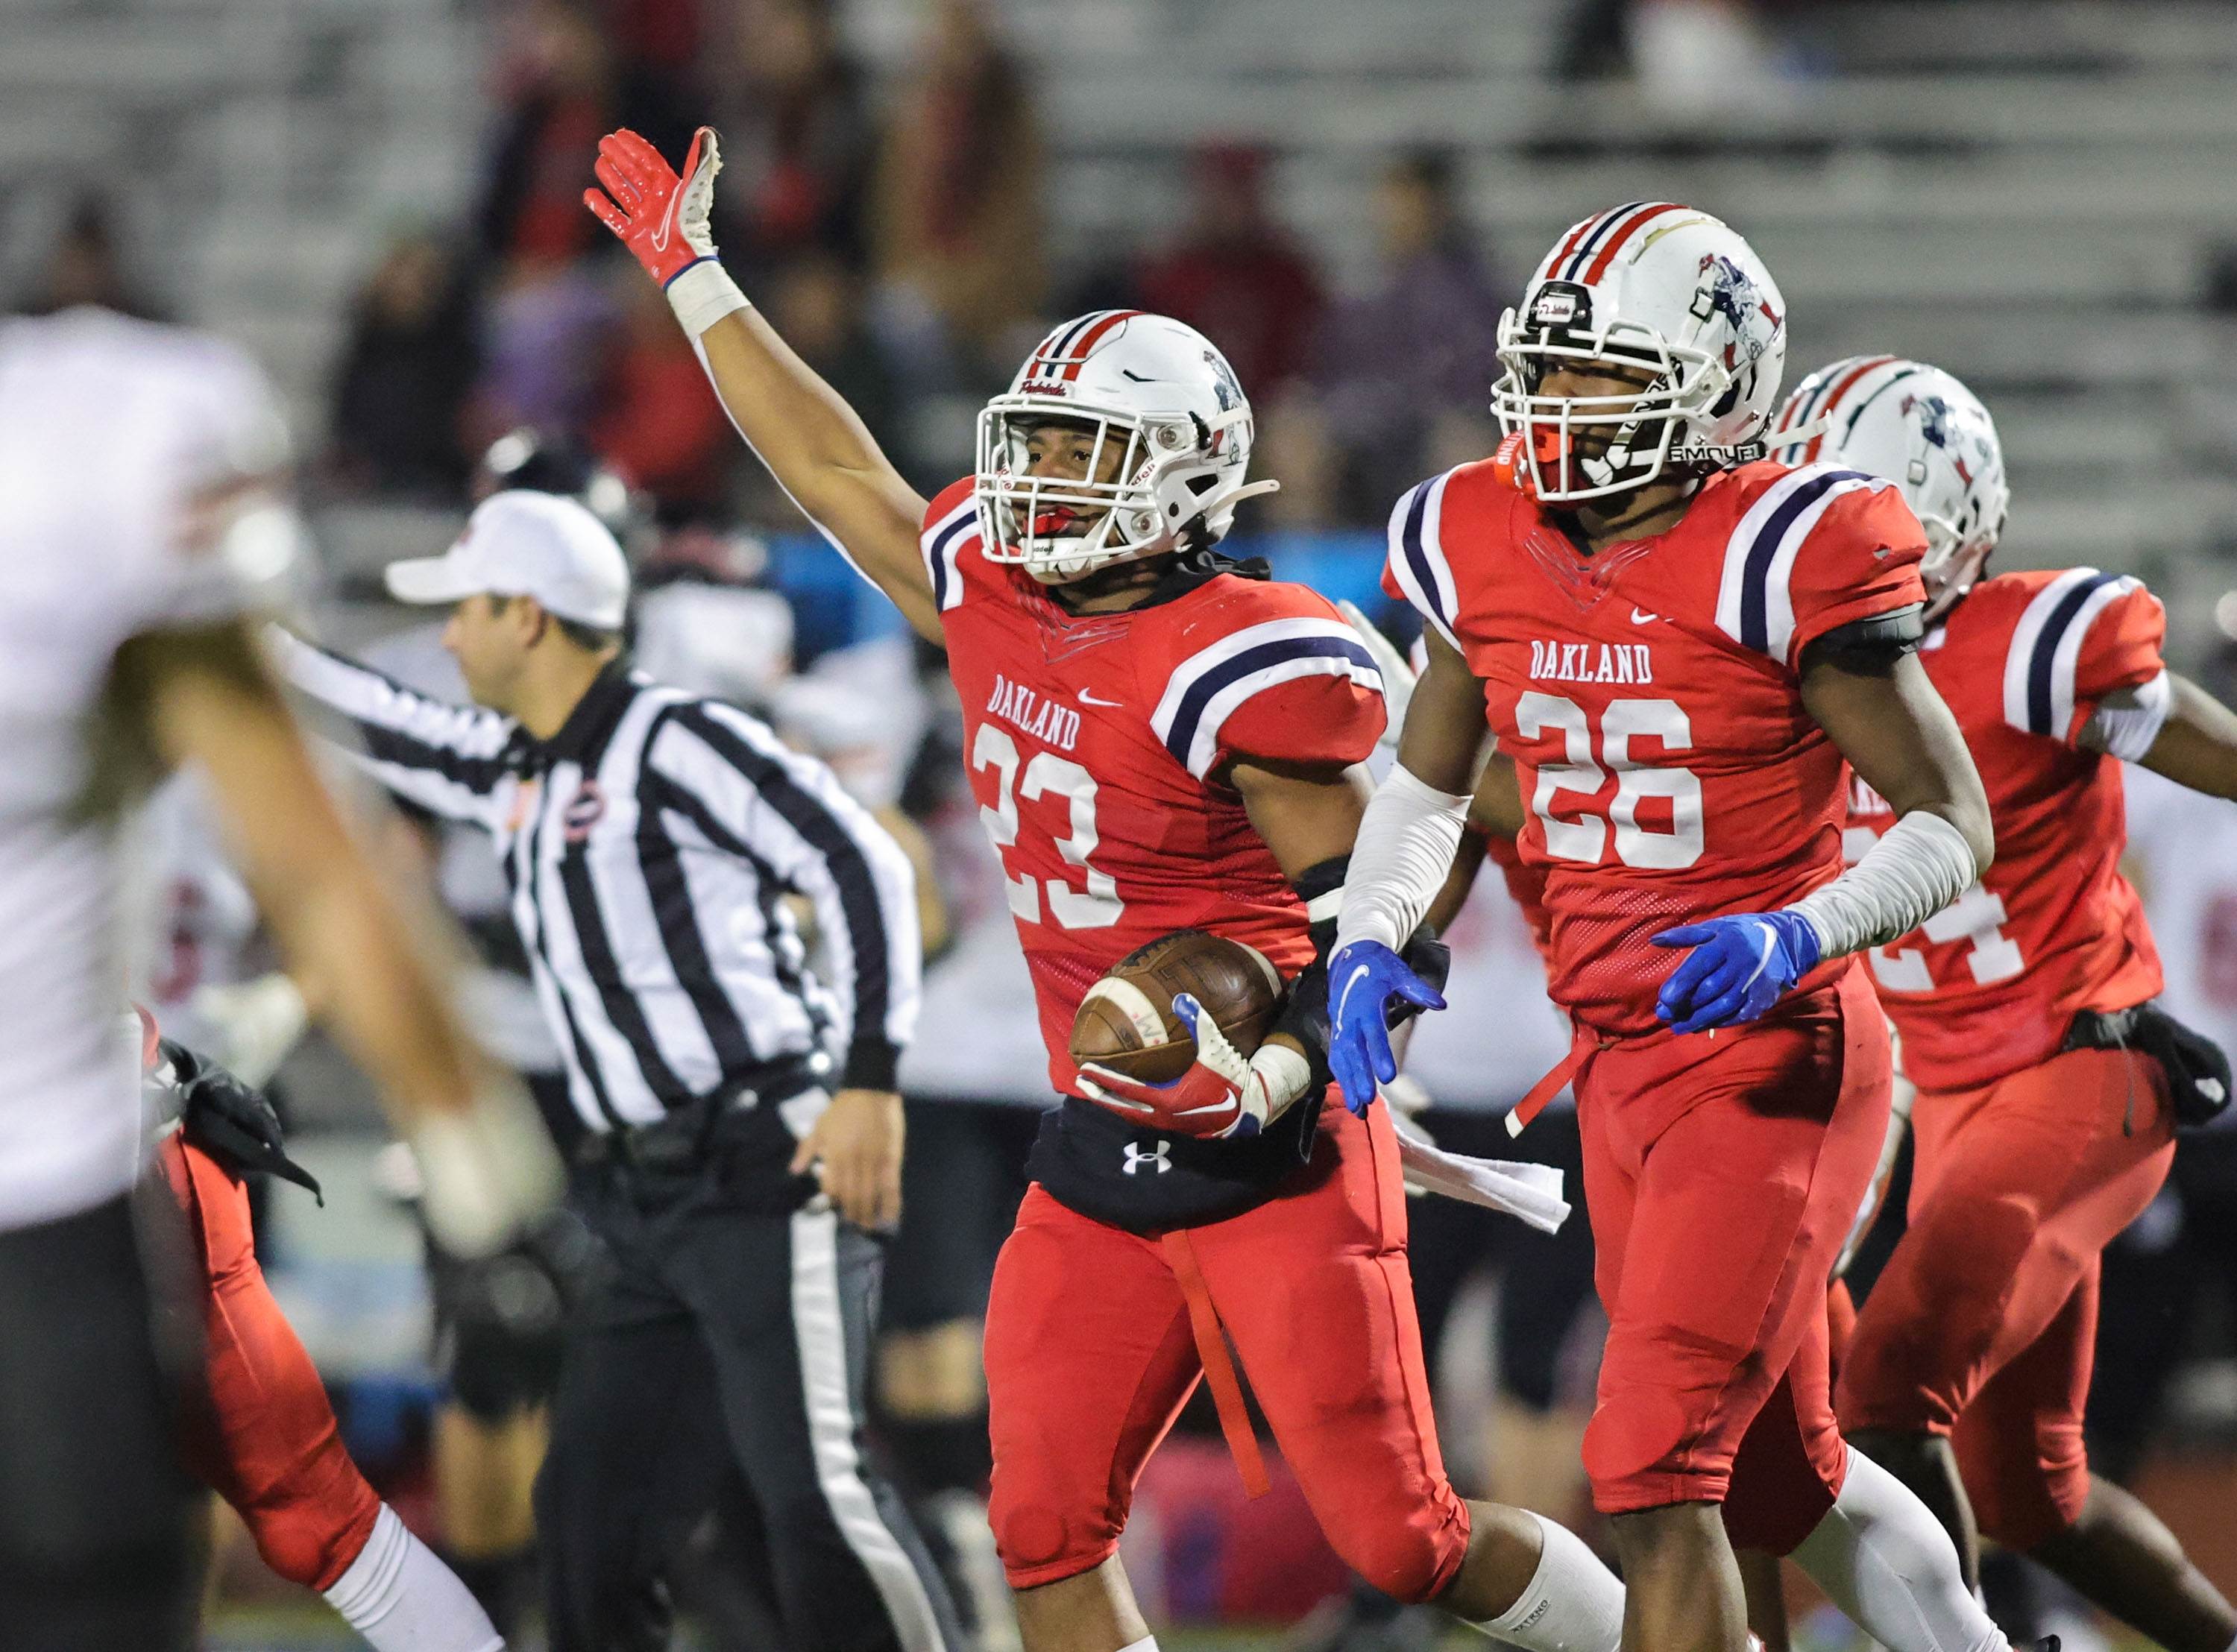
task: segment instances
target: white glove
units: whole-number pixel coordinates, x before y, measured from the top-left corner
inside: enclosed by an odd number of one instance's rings
[[[425,1115],[406,1134],[420,1173],[422,1215],[437,1241],[451,1254],[470,1259],[492,1254],[522,1235],[535,1219],[557,1202],[563,1183],[562,1168],[545,1127],[524,1089],[509,1083],[485,1091],[465,1111]]]
[[[308,1023],[307,1006],[294,980],[283,971],[274,971],[247,982],[201,987],[190,997],[189,1009],[216,1029],[216,1047],[206,1052],[253,1089],[264,1087],[302,1036]]]

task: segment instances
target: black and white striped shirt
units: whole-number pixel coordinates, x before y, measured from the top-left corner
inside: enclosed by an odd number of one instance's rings
[[[844,1043],[838,1084],[890,1089],[918,1013],[921,957],[913,867],[904,852],[816,760],[783,747],[763,724],[731,706],[658,686],[617,664],[599,675],[562,729],[541,742],[496,712],[435,701],[376,671],[274,632],[278,661],[298,688],[354,724],[361,744],[353,759],[389,790],[432,813],[488,830],[506,874],[511,916],[530,959],[536,991],[564,1055],[573,1103],[594,1130],[652,1122],[694,1098],[759,1087],[779,1072],[828,1069],[828,1049]],[[828,983],[813,971],[784,895],[802,895],[813,905]]]

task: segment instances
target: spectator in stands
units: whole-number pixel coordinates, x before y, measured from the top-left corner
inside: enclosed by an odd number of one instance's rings
[[[329,464],[337,483],[347,490],[382,495],[445,498],[454,497],[468,471],[461,418],[478,360],[472,306],[451,250],[431,232],[414,229],[390,243],[354,303],[334,380]]]
[[[79,306],[96,306],[122,314],[148,319],[165,319],[163,314],[127,273],[115,233],[112,204],[96,194],[78,197],[67,214],[63,227],[22,309],[28,314],[44,314]]]
[[[489,258],[501,264],[564,262],[599,246],[599,227],[581,209],[581,196],[599,137],[617,122],[610,56],[595,16],[578,0],[531,0],[517,14],[498,74],[499,129],[479,215],[482,245]]]
[[[1465,224],[1450,155],[1422,150],[1402,155],[1388,168],[1376,192],[1379,267],[1369,292],[1336,308],[1330,318],[1315,373],[1333,462],[1340,471],[1338,510],[1346,521],[1381,522],[1396,497],[1422,477],[1490,451],[1497,434],[1488,411],[1488,387],[1497,371],[1495,354],[1497,320],[1513,293],[1488,267]]]
[[[605,43],[618,120],[667,153],[682,153],[705,111],[710,89],[699,72],[710,23],[701,0],[591,0],[597,25]]]
[[[741,0],[735,23],[735,65],[715,91],[716,121],[723,135],[726,176],[716,209],[732,220],[720,238],[726,253],[756,279],[790,260],[811,254],[834,256],[856,269],[867,262],[867,198],[876,139],[861,70],[841,49],[829,0]]]
[[[965,370],[983,376],[985,361],[1013,362],[1031,347],[1020,332],[1034,332],[1043,286],[1043,223],[1034,204],[1039,195],[1042,159],[1039,122],[1027,76],[996,36],[984,0],[940,0],[923,65],[902,90],[879,164],[874,194],[873,251],[891,308],[926,317],[965,359]]]
[[[733,447],[729,422],[705,376],[690,339],[677,328],[660,290],[639,279],[631,279],[613,288],[624,321],[610,340],[601,389],[585,431],[588,445],[631,487],[650,494],[663,520],[708,517],[720,513]]]
[[[1185,226],[1180,241],[1143,265],[1136,281],[1139,307],[1173,317],[1201,330],[1223,351],[1258,406],[1277,403],[1309,365],[1323,311],[1323,285],[1316,266],[1273,214],[1267,194],[1269,158],[1264,149],[1223,142],[1204,147],[1193,159]]]
[[[597,264],[523,255],[506,265],[483,305],[480,337],[483,369],[472,398],[468,421],[468,449],[478,451],[505,431],[525,424],[581,440],[601,405],[613,332],[619,324],[617,293]]]

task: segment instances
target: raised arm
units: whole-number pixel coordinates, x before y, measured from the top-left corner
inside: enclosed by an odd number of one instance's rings
[[[852,409],[790,349],[740,292],[717,260],[709,224],[713,183],[721,165],[716,135],[703,126],[696,135],[679,175],[642,136],[624,128],[602,140],[595,171],[604,189],[586,191],[585,202],[661,284],[740,435],[820,533],[894,602],[920,635],[941,641],[939,611],[919,541],[927,503],[899,475]]]

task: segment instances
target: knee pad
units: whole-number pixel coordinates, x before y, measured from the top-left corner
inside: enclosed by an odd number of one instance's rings
[[[998,1494],[989,1504],[988,1520],[1007,1582],[1015,1589],[1037,1587],[1083,1573],[1097,1566],[1116,1550],[1119,1531],[1114,1524],[1077,1510],[1069,1515],[1051,1501],[1030,1501],[1012,1504],[1000,1499]]]
[[[1340,1557],[1369,1585],[1394,1599],[1410,1605],[1434,1600],[1448,1588],[1467,1555],[1467,1524],[1437,1521],[1434,1509],[1424,1507],[1409,1517],[1387,1510],[1358,1520],[1347,1530],[1328,1533]]]

